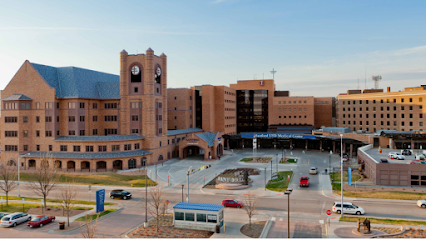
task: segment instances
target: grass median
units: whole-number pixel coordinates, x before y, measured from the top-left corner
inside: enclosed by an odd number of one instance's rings
[[[290,179],[291,179],[293,172],[291,171],[284,171],[280,172],[277,172],[278,178],[274,180],[270,180],[266,186],[266,190],[267,189],[272,191],[283,192],[287,189],[289,184],[288,175],[290,175]]]
[[[0,207],[0,211],[5,212],[26,212],[30,209],[36,207],[40,207],[44,206],[40,204],[29,203],[25,203],[24,205],[21,203],[11,203],[10,201],[7,207],[5,203],[3,203]],[[72,209],[81,210],[89,210],[93,208],[81,207],[72,207]],[[51,205],[46,205],[46,207],[57,207],[59,206]]]
[[[94,201],[88,201],[78,200],[74,203],[76,204],[87,205],[96,205],[96,202]],[[61,203],[64,201],[60,199],[46,199],[47,202],[56,203]],[[41,201],[42,198],[32,198],[24,197],[26,202],[27,201]],[[21,202],[22,198],[23,197],[8,196],[9,200],[20,200]],[[109,203],[105,202],[104,205],[115,205],[118,203]],[[0,196],[5,200],[7,198],[4,196]]]
[[[98,216],[98,214],[90,214],[92,215],[87,215],[76,219],[76,221],[86,221],[86,219],[90,221],[93,220],[95,220]],[[117,210],[118,209],[108,209],[103,212],[99,214],[99,217],[101,217],[108,214],[113,212]]]
[[[341,173],[339,172],[335,172],[328,174],[330,175],[330,179],[332,179],[332,181],[341,181]],[[351,177],[351,181],[353,182],[358,180],[361,179],[361,176],[357,174],[353,173],[352,173]],[[343,181],[346,182],[348,181],[348,175],[347,173],[343,173]]]
[[[64,173],[60,175],[59,183],[67,183],[72,182],[76,184],[89,185],[89,184],[93,185],[116,186],[120,186],[129,187],[133,184],[134,187],[145,187],[145,181],[146,175],[123,175],[115,173],[104,173],[82,174],[68,174]],[[21,181],[34,181],[35,179],[34,175],[30,173],[21,173]],[[148,178],[147,182],[149,186],[154,186],[158,184]]]
[[[343,191],[344,198],[345,197],[352,197],[367,198],[388,199],[409,200],[418,200],[426,198],[424,193],[415,193],[407,192],[391,191],[387,192],[383,191],[383,192],[379,191],[375,192],[358,192],[358,193]],[[339,183],[332,183],[333,190],[334,194],[340,196],[341,192],[341,184]]]
[[[253,158],[244,158],[239,161],[245,162],[249,162],[253,160]]]
[[[421,225],[425,225],[426,223],[426,221],[422,221],[402,220],[386,219],[370,218],[369,216],[368,220],[369,219],[371,223],[381,224],[385,224],[404,225],[412,225],[416,226]],[[366,217],[347,217],[346,216],[342,218],[341,217],[340,221],[351,222],[356,222],[361,218],[361,220]]]

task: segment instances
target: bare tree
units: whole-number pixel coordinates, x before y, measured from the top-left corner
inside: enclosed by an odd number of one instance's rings
[[[251,191],[249,191],[247,195],[246,193],[244,196],[243,205],[244,203],[244,208],[243,208],[246,212],[249,218],[249,226],[251,229],[251,220],[253,216],[257,214],[257,206],[258,204],[256,195],[251,193]]]
[[[67,213],[67,223],[69,228],[69,223],[70,211],[72,207],[76,204],[76,197],[77,199],[79,193],[73,182],[69,183],[68,183],[63,187],[61,189],[59,195],[59,200],[60,198],[63,202],[63,207],[64,209]]]
[[[152,188],[149,194],[150,201],[149,202],[149,212],[154,215],[156,216],[156,232],[158,232],[159,228],[159,217],[163,214],[165,210],[164,208],[167,206],[164,192],[162,186],[157,185],[156,187]]]
[[[34,172],[33,176],[33,180],[29,182],[29,187],[33,190],[36,195],[43,197],[44,203],[44,210],[46,207],[46,199],[49,194],[51,190],[55,188],[61,174],[57,172],[55,166],[52,166],[52,168],[49,168],[49,162],[52,162],[52,159],[50,155],[44,155],[40,160],[40,164],[38,168]]]
[[[97,229],[98,221],[100,213],[99,213],[96,215],[96,219],[93,220],[91,216],[85,215],[85,218],[83,222],[81,223],[80,224],[80,229],[81,233],[83,236],[83,238],[103,238],[104,236],[97,233]]]
[[[6,206],[8,206],[8,198],[9,192],[16,188],[18,184],[17,179],[17,171],[15,170],[13,166],[9,166],[2,164],[0,166],[0,189],[4,191],[6,196]]]

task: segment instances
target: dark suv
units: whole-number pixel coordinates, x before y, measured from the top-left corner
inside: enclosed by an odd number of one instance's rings
[[[110,194],[110,198],[112,199],[117,198],[121,198],[125,200],[129,199],[133,196],[132,195],[131,193],[124,190],[112,190]]]
[[[410,150],[406,149],[402,151],[402,155],[412,155],[412,152]]]

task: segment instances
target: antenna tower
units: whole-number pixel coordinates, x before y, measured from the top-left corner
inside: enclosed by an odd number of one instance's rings
[[[376,75],[378,76],[372,76],[372,79],[375,85],[375,89],[378,89],[379,87],[379,82],[382,78],[382,76],[380,75]]]

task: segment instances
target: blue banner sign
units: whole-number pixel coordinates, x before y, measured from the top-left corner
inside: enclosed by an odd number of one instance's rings
[[[351,186],[351,169],[349,166],[348,171],[348,185]]]
[[[241,134],[241,138],[280,138],[291,139],[289,138],[296,139],[316,139],[316,136],[314,135],[309,135],[291,134]]]
[[[101,189],[101,190],[96,191],[96,213],[103,212],[104,210],[105,193],[105,189]]]

